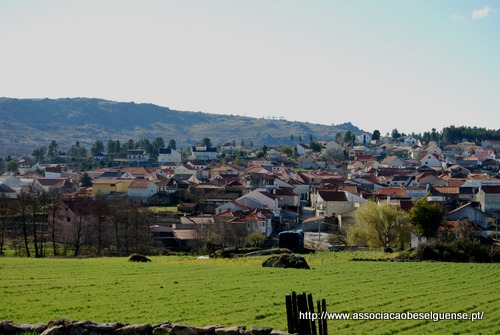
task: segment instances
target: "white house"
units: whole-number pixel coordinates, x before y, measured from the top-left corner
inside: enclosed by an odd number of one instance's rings
[[[413,146],[417,145],[418,141],[417,139],[411,136],[409,136],[404,138],[404,143],[407,145]]]
[[[141,149],[132,149],[127,151],[127,160],[132,163],[136,163],[147,162],[149,159],[149,154],[146,153],[145,150]]]
[[[357,139],[358,143],[365,145],[370,144],[371,142],[371,135],[367,134],[368,133],[364,133],[358,136],[357,135]]]
[[[45,169],[45,178],[51,179],[58,178],[62,178],[62,167],[60,166],[47,166]]]
[[[298,143],[296,146],[298,156],[299,155],[303,155],[309,153],[311,153],[313,150],[306,144],[302,143]]]
[[[156,184],[152,181],[145,179],[139,179],[135,180],[129,185],[127,193],[129,197],[133,200],[146,201],[148,197],[152,196],[158,192],[158,188]]]
[[[383,167],[392,168],[400,168],[405,166],[404,162],[396,156],[388,156],[381,162],[381,166]]]
[[[437,155],[428,153],[424,153],[424,154],[420,159],[420,166],[437,167],[442,167],[443,165],[439,158],[438,159]]]
[[[192,146],[191,150],[191,154],[188,159],[193,160],[213,160],[217,158],[217,149],[213,147],[201,146]]]
[[[181,153],[175,150],[176,149],[167,148],[163,148],[159,150],[158,161],[160,163],[180,163],[181,161]]]

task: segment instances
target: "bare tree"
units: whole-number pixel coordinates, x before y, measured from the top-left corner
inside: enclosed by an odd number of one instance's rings
[[[17,208],[18,215],[21,221],[23,236],[24,245],[27,258],[32,256],[31,255],[28,240],[28,202],[29,196],[27,191],[22,190],[19,195],[17,204]]]
[[[56,239],[56,234],[57,228],[56,222],[59,216],[59,209],[61,205],[62,197],[62,193],[60,189],[55,189],[49,191],[46,195],[46,208],[48,216],[48,226],[50,234],[53,252],[53,255],[56,256],[58,255]]]
[[[108,216],[110,213],[110,206],[109,202],[106,198],[102,193],[98,193],[95,198],[92,204],[91,209],[92,217],[94,232],[94,243],[95,251],[98,256],[101,256],[104,246],[107,241],[106,239],[108,231],[106,226],[108,222]]]
[[[14,199],[10,199],[0,194],[0,255],[3,255],[7,232],[12,223],[14,212]]]

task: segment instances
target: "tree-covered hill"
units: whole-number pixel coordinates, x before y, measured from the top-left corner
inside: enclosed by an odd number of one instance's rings
[[[283,120],[272,120],[230,115],[221,115],[196,112],[178,111],[156,105],[130,102],[117,102],[92,98],[28,99],[0,98],[0,155],[14,155],[29,154],[35,147],[49,144],[52,140],[56,140],[62,150],[66,149],[77,140],[87,146],[98,140],[107,140],[111,138],[123,141],[134,139],[163,137],[166,141],[174,139],[179,146],[187,146],[198,142],[207,137],[215,144],[236,141],[238,145],[243,141],[247,143],[252,142],[256,145],[278,145],[291,144],[291,135],[297,141],[300,137],[307,142],[311,134],[314,140],[332,141],[338,132],[350,131],[358,135],[362,131],[350,123],[334,126]]]

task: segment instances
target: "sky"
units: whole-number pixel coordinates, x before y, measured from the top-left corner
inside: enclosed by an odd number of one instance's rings
[[[366,131],[417,133],[454,125],[500,129],[500,1],[419,0],[137,0],[0,0],[0,96],[18,98],[43,98],[92,97],[126,102],[151,103],[177,110],[256,117],[273,118],[331,125],[350,122]]]

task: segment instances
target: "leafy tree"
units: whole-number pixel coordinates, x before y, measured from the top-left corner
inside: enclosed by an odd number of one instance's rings
[[[91,154],[94,156],[100,154],[102,154],[104,150],[104,145],[102,141],[100,140],[96,140],[92,146],[91,149]]]
[[[350,243],[357,244],[361,242],[373,247],[389,247],[396,244],[404,245],[409,239],[410,235],[410,231],[408,223],[408,214],[404,211],[394,206],[389,205],[385,203],[376,203],[373,201],[368,201],[355,211],[355,222],[350,228],[348,232],[348,239]]]
[[[401,135],[397,129],[395,129],[397,128],[393,129],[391,134],[393,138],[393,139],[398,140],[400,140],[398,139],[402,136]]]
[[[56,141],[54,140],[52,140],[48,147],[47,158],[52,161],[58,156],[58,145]]]
[[[0,158],[0,174],[3,174],[6,170],[6,163],[3,158]]]
[[[171,149],[176,150],[176,141],[174,139],[170,139],[169,144],[168,142],[168,147]]]
[[[80,184],[80,186],[85,187],[91,187],[92,185],[92,180],[91,178],[87,172],[84,172],[81,176],[79,180]]]
[[[119,140],[116,140],[116,141],[110,138],[107,143],[106,147],[107,149],[107,153],[110,155],[116,154],[120,153],[121,148],[121,144]]]
[[[32,155],[37,161],[37,162],[41,163],[45,160],[46,148],[45,146],[39,146],[33,150]]]
[[[378,141],[379,140],[381,135],[379,130],[374,130],[373,135],[372,133],[372,137],[371,139],[375,141]]]
[[[351,131],[347,131],[344,136],[344,140],[343,138],[344,143],[348,144],[349,145],[353,145],[355,140],[355,136]]]
[[[86,158],[87,154],[87,149],[83,146],[81,145],[79,141],[76,141],[74,145],[72,145],[69,151],[69,155],[72,160],[74,161],[78,161],[83,159]]]
[[[428,194],[426,196],[415,201],[412,208],[409,213],[410,222],[416,229],[417,234],[420,236],[426,237],[427,239],[433,236],[437,231],[443,220],[444,215],[444,211],[440,204],[433,202],[427,201]]]
[[[135,144],[133,140],[131,139],[130,139],[122,145],[121,151],[125,153],[129,150],[130,150],[135,148]]]
[[[7,162],[7,171],[12,172],[18,172],[18,162],[16,160],[12,159]]]
[[[343,142],[344,134],[340,132],[336,134],[335,137],[335,142],[339,143],[337,144],[342,144]]]
[[[152,145],[152,153],[154,154],[158,154],[160,149],[164,148],[165,147],[165,143],[163,138],[161,137],[157,137],[153,140]]]
[[[206,137],[202,139],[202,145],[207,147],[208,148],[212,147],[212,143],[210,139]]]
[[[154,148],[151,142],[147,139],[140,139],[135,145],[136,148],[139,148],[145,150],[146,152],[150,154],[154,154]]]

